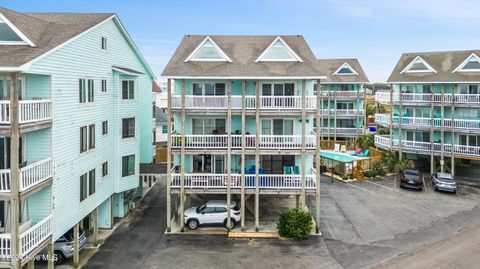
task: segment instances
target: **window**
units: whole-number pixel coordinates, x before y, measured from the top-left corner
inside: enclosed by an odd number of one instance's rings
[[[88,191],[89,189],[89,195],[91,195],[95,193],[96,182],[95,180],[96,170],[94,169],[90,171],[89,172],[89,186]]]
[[[287,44],[281,37],[277,37],[269,46],[259,57],[255,62],[264,61],[296,61],[303,62],[300,58]]]
[[[101,46],[102,50],[107,50],[107,39],[106,37],[102,37],[101,40]]]
[[[192,83],[192,89],[193,95],[206,96],[225,96],[225,83]]]
[[[192,126],[193,134],[201,134],[199,135],[208,134],[225,134],[226,132],[226,120],[217,118],[218,119],[202,118],[198,118],[196,119],[192,119]]]
[[[136,137],[135,136],[135,118],[126,118],[122,119],[122,138]]]
[[[162,125],[162,132],[163,134],[167,134],[168,132],[168,125]]]
[[[295,84],[293,83],[263,83],[262,86],[262,96],[272,96],[270,95],[279,96],[293,96],[295,93]]]
[[[436,71],[425,61],[419,56],[418,56],[400,73],[420,73],[431,72],[436,73]]]
[[[80,153],[82,153],[90,149],[94,149],[95,147],[95,124],[90,124],[92,125],[80,127]]]
[[[480,57],[479,57],[474,53],[472,53],[464,62],[457,67],[454,71],[455,72],[459,71],[460,72],[480,72]]]
[[[128,156],[123,156],[122,159],[122,177],[133,175],[135,174],[135,155],[130,155]]]
[[[134,84],[135,86],[134,80],[122,80],[122,99],[126,100],[130,99],[134,99]]]
[[[87,135],[87,126],[83,126],[85,127],[80,127],[80,153],[84,152],[88,150],[87,141],[88,140]]]
[[[204,173],[211,173],[212,171],[215,173],[225,173],[224,166],[225,168],[225,159],[223,155],[193,155],[192,160],[193,158],[193,163],[192,172],[197,173],[203,172]]]
[[[156,118],[156,106],[154,101],[152,104],[152,118]]]
[[[103,121],[102,124],[102,134],[104,135],[108,134],[108,121]]]
[[[262,119],[261,124],[262,124],[261,129],[262,127],[262,135],[293,135],[293,126],[294,120],[290,119]]]
[[[102,79],[101,82],[102,83],[101,86],[101,91],[103,92],[107,92],[107,81],[106,79]]]
[[[89,125],[89,144],[88,142],[89,146],[89,149],[91,149],[95,148],[95,124],[91,124],[93,125]]]
[[[102,176],[104,177],[108,175],[108,162],[104,162],[102,165]]]
[[[349,110],[353,110],[354,108],[354,103],[337,103],[337,105],[336,109]]]
[[[227,61],[231,62],[227,55],[220,49],[210,37],[206,37],[185,60],[186,62],[191,61]]]
[[[86,172],[85,174],[81,175],[80,178],[80,201],[82,201],[88,197],[87,191],[88,187],[88,176]]]
[[[334,74],[335,75],[358,75],[358,74],[348,63],[344,63]]]
[[[338,91],[354,91],[354,85],[352,84],[343,84],[339,85]]]
[[[26,43],[7,23],[3,21],[0,21],[0,44],[22,44]]]
[[[79,79],[79,102],[82,103],[89,103],[94,101],[94,80],[92,79]]]

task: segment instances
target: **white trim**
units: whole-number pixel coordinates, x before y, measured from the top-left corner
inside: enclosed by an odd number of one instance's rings
[[[468,60],[472,57],[475,57],[478,62],[480,62],[480,57],[479,57],[474,53],[473,53],[467,57],[452,73],[459,72],[480,72],[480,69],[467,69],[465,70],[463,69],[465,65],[470,61]]]
[[[297,90],[297,82],[293,80],[274,81],[270,81],[264,80],[262,81],[260,81],[260,96],[267,96],[274,97],[274,85],[277,84],[282,84],[283,86],[283,92],[285,92],[285,84],[294,84],[294,90],[293,88],[294,93],[295,94],[291,97],[296,96]],[[269,95],[263,95],[263,85],[271,85],[271,94]],[[284,96],[286,95],[281,95]]]
[[[256,62],[264,61],[269,62],[282,62],[287,61],[289,62],[294,61],[303,62],[303,61],[280,36],[277,36],[274,40],[263,52],[255,61]],[[278,40],[282,43],[289,53],[294,59],[263,59],[265,55],[274,45]]]
[[[185,60],[184,62],[193,61],[215,61],[213,62],[221,61],[225,61],[232,62],[231,60],[225,53],[210,37],[211,36],[207,36],[192,52]],[[213,46],[216,50],[222,57],[222,59],[202,59],[194,58],[194,57],[207,41],[210,41],[213,45]]]
[[[351,84],[355,85],[360,84],[368,84],[369,82],[367,81],[363,82],[365,81],[360,81],[344,82],[324,81],[322,82],[321,80],[320,84],[323,85],[327,85],[344,84]],[[363,90],[363,86],[362,88],[359,90]]]
[[[414,60],[410,62],[410,64],[401,71],[400,74],[407,73],[437,73],[437,71],[430,66],[422,57],[418,56],[414,59]],[[422,61],[425,66],[426,66],[428,70],[409,70],[414,64],[417,60],[418,60]]]
[[[116,67],[112,66],[112,70],[116,71],[120,73],[132,76],[137,76],[142,75],[137,73],[127,71],[123,69]]]
[[[404,81],[390,81],[392,82],[387,82],[387,84],[480,84],[480,81]]]
[[[209,76],[201,77],[203,76],[198,77],[192,76],[166,76],[170,79],[209,79],[213,80],[228,79],[261,79],[270,80],[301,79],[327,79],[327,77],[325,76],[307,76],[303,77],[293,76],[274,76],[270,77],[266,76],[267,77],[255,76],[218,76],[220,77]]]
[[[334,75],[345,76],[343,75],[349,76],[356,75],[360,75],[346,62],[342,64],[333,74]],[[344,68],[348,68],[353,73],[347,74],[343,73],[339,73],[340,70]]]
[[[0,19],[2,19],[4,23],[12,29],[23,41],[23,42],[16,41],[10,42],[6,41],[0,42],[0,45],[28,45],[32,47],[36,47],[36,45],[24,34],[12,23],[2,14],[0,12]]]

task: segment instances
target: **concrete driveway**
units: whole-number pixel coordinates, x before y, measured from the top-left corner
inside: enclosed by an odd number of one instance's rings
[[[434,243],[480,223],[480,189],[460,187],[457,195],[434,192],[430,189],[423,192],[399,189],[391,178],[348,184],[339,182],[331,183],[326,177],[322,182],[321,195],[321,227],[323,236],[300,241],[265,239],[249,240],[229,239],[221,235],[164,235],[166,222],[165,218],[165,184],[160,182],[145,198],[139,210],[132,216],[122,221],[120,225],[83,268],[269,268],[368,268],[424,245]]]

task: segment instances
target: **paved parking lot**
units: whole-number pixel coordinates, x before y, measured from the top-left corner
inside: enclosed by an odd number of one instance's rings
[[[300,241],[266,239],[248,240],[233,240],[221,235],[164,235],[165,225],[165,184],[157,184],[146,197],[140,209],[120,224],[113,234],[83,268],[247,268],[367,268],[413,250],[423,245],[439,241],[458,232],[480,224],[480,189],[468,187],[460,187],[457,195],[433,192],[430,188],[423,192],[401,189],[396,186],[392,178],[348,184],[339,182],[331,183],[326,177],[322,181],[321,196],[321,210],[322,214],[321,227],[323,236]]]

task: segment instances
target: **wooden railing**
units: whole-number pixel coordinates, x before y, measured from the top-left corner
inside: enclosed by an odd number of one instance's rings
[[[330,115],[332,118],[335,114],[338,116],[364,116],[364,110],[362,109],[324,109],[320,111],[324,117],[328,115]]]
[[[189,173],[184,175],[184,187],[191,189],[226,189],[228,184],[228,178],[227,174],[193,174]],[[301,175],[289,175],[281,174],[277,175],[271,174],[267,175],[263,174],[259,176],[259,189],[301,189]],[[241,174],[231,174],[231,189],[237,189],[241,188]],[[245,187],[250,189],[255,188],[255,175],[247,174],[245,177]],[[306,175],[305,182],[306,189],[315,189],[315,175]],[[181,185],[180,178],[180,174],[172,174],[172,181],[171,186],[178,189]]]
[[[263,149],[296,149],[302,147],[301,135],[260,135],[259,147]],[[227,148],[228,144],[228,135],[185,135],[185,148]],[[256,135],[245,135],[245,148],[256,148]],[[232,141],[231,148],[242,148],[242,135],[232,135]],[[315,135],[306,135],[305,140],[306,148],[310,149],[315,148]],[[172,135],[172,148],[181,148],[181,135]]]
[[[21,234],[20,235],[20,253],[21,257],[25,257],[27,255],[32,251],[43,243],[48,237],[52,235],[52,216],[50,215],[45,218]]]
[[[341,141],[325,140],[321,140],[321,145],[320,145],[322,150],[334,150],[335,148],[335,144],[343,145],[345,146],[347,150],[354,150],[355,148],[354,142],[352,141]]]

